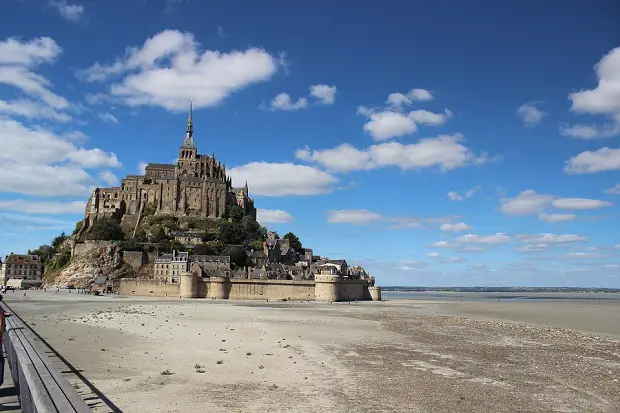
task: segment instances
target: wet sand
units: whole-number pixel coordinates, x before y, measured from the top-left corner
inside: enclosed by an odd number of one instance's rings
[[[222,412],[380,412],[512,412],[517,411],[620,412],[620,301],[553,300],[536,302],[402,301],[355,303],[302,303],[228,302],[205,300],[165,300],[142,298],[94,297],[66,293],[28,292],[26,297],[19,293],[5,295],[5,301],[78,369],[124,412],[184,412],[199,411]]]

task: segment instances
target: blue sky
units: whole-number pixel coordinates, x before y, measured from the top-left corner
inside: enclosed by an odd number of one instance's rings
[[[321,4],[284,1],[111,0],[106,2],[3,0],[0,11],[0,253],[21,252],[47,242],[61,230],[71,231],[93,187],[114,185],[127,174],[139,173],[145,162],[173,162],[183,137],[190,95],[194,102],[195,137],[200,153],[212,153],[225,163],[236,187],[247,181],[259,211],[259,222],[281,233],[291,230],[318,254],[364,265],[384,285],[543,285],[620,287],[620,146],[620,28],[617,23],[620,5],[613,1],[538,2],[457,1],[327,2]]]

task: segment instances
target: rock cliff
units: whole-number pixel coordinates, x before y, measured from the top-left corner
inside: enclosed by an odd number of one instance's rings
[[[135,276],[134,271],[131,266],[122,259],[122,255],[118,247],[114,245],[105,246],[93,248],[83,254],[78,256],[74,256],[69,264],[50,276],[46,276],[46,282],[44,287],[51,288],[72,285],[76,288],[85,288],[95,280],[97,276],[104,275],[111,279],[127,278]]]

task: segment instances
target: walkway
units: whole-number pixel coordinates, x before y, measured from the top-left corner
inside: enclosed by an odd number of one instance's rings
[[[0,389],[0,412],[10,412],[17,413],[21,412],[20,403],[19,405],[17,388],[15,386],[11,375],[9,366],[5,355],[4,376],[4,382]],[[2,349],[2,350],[4,354],[4,349]]]

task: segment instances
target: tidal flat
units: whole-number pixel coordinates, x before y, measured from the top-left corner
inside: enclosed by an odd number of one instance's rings
[[[465,300],[457,296],[438,299],[391,300],[383,302],[338,303],[187,300],[85,296],[77,293],[30,292],[5,294],[5,302],[123,412],[316,412],[512,412],[517,411],[616,412],[620,410],[620,300]],[[82,390],[84,386],[68,372],[67,378]],[[105,405],[94,406],[94,412],[111,411]]]

